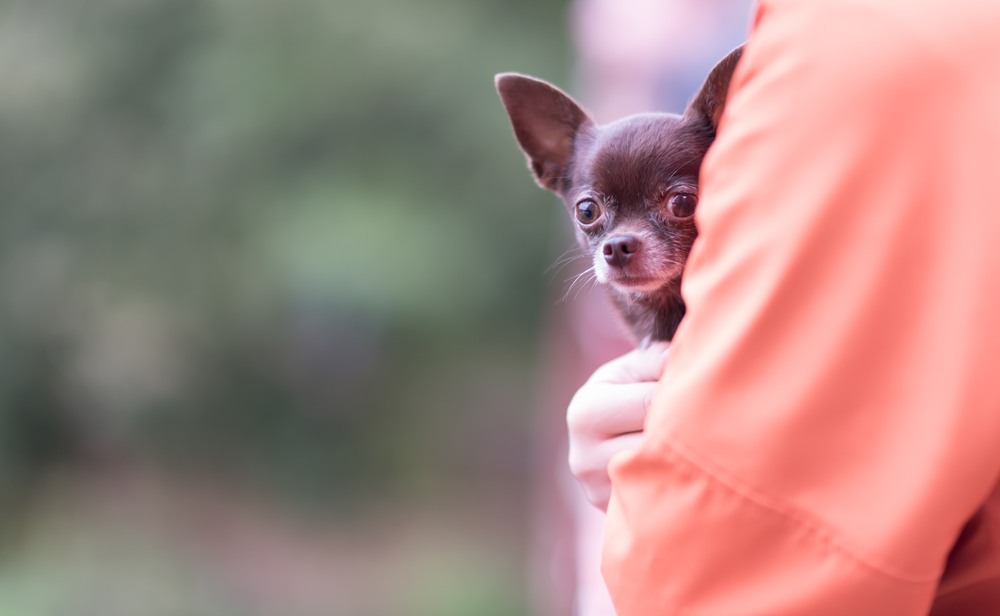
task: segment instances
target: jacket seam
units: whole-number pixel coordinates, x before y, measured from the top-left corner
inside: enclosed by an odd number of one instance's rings
[[[909,572],[870,555],[863,555],[860,550],[849,548],[849,542],[826,524],[807,512],[781,499],[766,494],[744,483],[710,462],[703,456],[681,443],[672,441],[660,441],[662,446],[670,450],[667,454],[674,458],[743,500],[775,514],[822,540],[826,544],[860,566],[887,577],[910,584],[924,584],[939,581],[941,572],[922,574]]]

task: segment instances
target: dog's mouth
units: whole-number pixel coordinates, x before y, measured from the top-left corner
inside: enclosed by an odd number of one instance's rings
[[[644,273],[614,270],[607,268],[597,268],[597,280],[609,286],[620,292],[643,295],[651,295],[669,284],[672,279],[669,275],[652,275]]]
[[[664,287],[670,282],[669,278],[622,273],[608,272],[605,282],[621,292],[629,293],[650,294]]]

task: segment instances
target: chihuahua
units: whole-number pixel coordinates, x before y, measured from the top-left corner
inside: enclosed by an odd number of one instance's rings
[[[697,232],[693,217],[697,205],[699,171],[703,157],[713,141],[725,103],[731,77],[742,51],[742,46],[729,53],[712,70],[682,116],[658,112],[633,115],[598,127],[582,107],[560,90],[544,81],[511,72],[496,75],[496,87],[509,117],[516,138],[539,185],[560,195],[573,221],[577,240],[592,263],[591,272],[609,289],[612,298],[641,347],[659,340],[671,340],[686,309],[679,290],[682,270]]]

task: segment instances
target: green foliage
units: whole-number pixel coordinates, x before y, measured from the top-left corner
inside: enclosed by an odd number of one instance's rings
[[[494,72],[519,69],[565,84],[564,3],[439,0],[282,0],[33,0],[2,3],[0,20],[0,291],[0,500],[14,500],[38,469],[65,458],[136,453],[195,469],[247,475],[285,490],[346,502],[350,497],[430,482],[451,468],[519,464],[517,450],[546,280],[543,275],[558,209],[529,179],[492,86]],[[465,440],[494,437],[497,463]]]

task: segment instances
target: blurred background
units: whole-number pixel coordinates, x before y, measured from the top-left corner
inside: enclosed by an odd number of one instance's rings
[[[567,270],[546,271],[573,242],[559,202],[532,183],[492,84],[494,72],[513,70],[591,92],[621,72],[584,44],[575,69],[571,30],[599,43],[601,21],[559,0],[0,0],[0,616],[264,615],[411,616],[569,614],[575,589],[572,486],[565,473],[563,410],[593,363],[628,346],[619,340],[562,373],[552,365],[575,360],[568,308],[551,308],[565,294]],[[694,84],[680,94],[681,106],[720,54],[701,57]],[[657,2],[631,2],[638,16]]]

